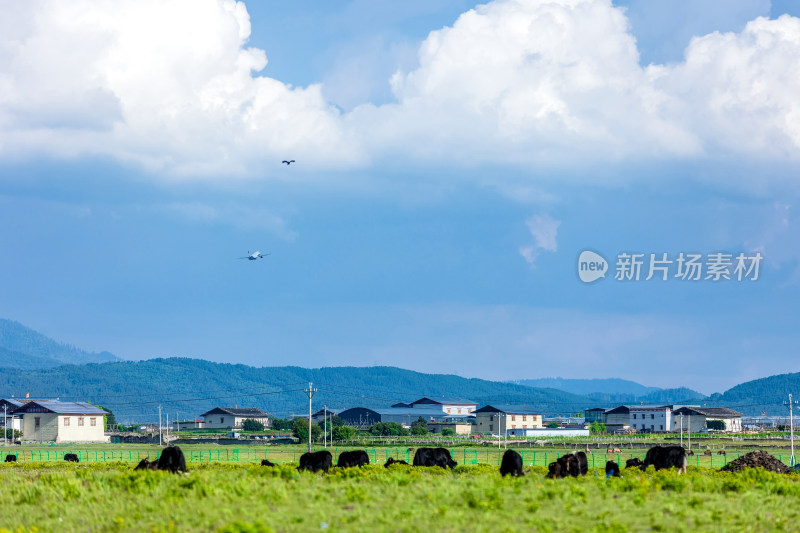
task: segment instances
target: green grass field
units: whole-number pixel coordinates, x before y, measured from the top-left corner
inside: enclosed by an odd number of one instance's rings
[[[200,531],[237,532],[288,531],[397,531],[430,533],[436,531],[574,531],[578,532],[673,531],[701,532],[742,531],[800,531],[800,475],[777,475],[757,469],[734,474],[693,467],[686,477],[671,471],[652,472],[624,471],[624,478],[606,480],[600,469],[591,470],[584,479],[546,480],[544,467],[529,469],[524,479],[501,478],[495,465],[459,466],[452,472],[437,468],[413,468],[400,465],[387,469],[377,465],[347,470],[334,469],[327,475],[297,472],[292,463],[270,468],[254,464],[220,463],[192,463],[188,475],[133,470],[128,462],[101,463],[25,462],[0,466],[0,532],[67,531]]]

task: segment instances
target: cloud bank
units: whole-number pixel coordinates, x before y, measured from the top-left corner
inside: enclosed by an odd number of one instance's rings
[[[247,46],[251,26],[245,4],[228,0],[113,1],[33,0],[0,3],[0,161],[49,156],[68,158],[101,155],[143,166],[160,176],[204,177],[229,176],[271,177],[288,154],[313,171],[359,169],[387,161],[396,164],[424,164],[434,161],[447,166],[503,165],[524,170],[647,161],[742,158],[797,163],[800,144],[800,19],[785,15],[775,20],[756,18],[739,33],[714,33],[693,38],[679,64],[643,66],[624,11],[607,0],[496,0],[462,14],[452,25],[432,32],[419,46],[417,68],[395,74],[391,80],[395,102],[378,106],[366,103],[344,114],[324,99],[320,86],[294,87],[269,77],[266,52]]]

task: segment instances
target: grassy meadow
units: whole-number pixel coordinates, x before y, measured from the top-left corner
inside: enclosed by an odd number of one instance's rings
[[[60,444],[56,445],[28,445],[0,448],[2,454],[11,453],[17,455],[20,462],[61,462],[65,453],[76,453],[82,462],[121,462],[135,463],[144,458],[155,459],[163,447],[153,444]],[[253,445],[243,442],[242,446],[205,444],[180,444],[188,464],[217,463],[236,463],[240,464],[257,463],[266,458],[275,463],[295,463],[308,448],[304,445]],[[752,443],[746,446],[732,442],[722,443],[709,441],[706,445],[697,444],[695,455],[687,458],[689,466],[718,468],[756,448]],[[450,446],[442,444],[450,450],[454,460],[464,466],[485,464],[498,466],[505,449],[494,446]],[[366,449],[372,463],[383,463],[390,457],[411,462],[415,449],[407,444],[391,446],[365,446],[361,443],[352,445],[337,445],[326,448],[334,455],[334,461],[343,450]],[[585,447],[574,443],[553,444],[541,447],[513,447],[522,455],[525,466],[545,466],[561,455]],[[624,465],[625,460],[635,456],[643,459],[648,447],[659,443],[655,442],[633,447],[615,444],[609,447],[619,448],[619,453],[607,453],[608,446],[595,447],[588,457],[589,467],[604,467],[606,460],[612,460]],[[777,446],[773,443],[763,442],[771,445],[757,447],[767,451],[787,464],[791,461],[789,447]],[[713,453],[707,456],[701,452],[707,446],[713,446]],[[724,447],[726,455],[716,453]],[[323,446],[315,445],[314,450],[321,450]]]
[[[69,531],[138,531],[159,532],[186,531],[247,532],[288,531],[396,531],[429,533],[436,531],[562,531],[591,532],[660,531],[681,532],[800,531],[800,475],[777,475],[758,469],[734,474],[693,467],[685,477],[673,471],[625,471],[622,479],[606,479],[601,469],[592,469],[584,479],[545,480],[545,467],[528,468],[525,478],[502,478],[494,465],[459,466],[452,472],[437,468],[416,468],[400,465],[386,469],[378,464],[348,471],[335,468],[327,475],[298,472],[290,462],[271,468],[253,464],[225,463],[193,463],[187,475],[172,475],[163,472],[133,471],[130,462],[114,462],[69,464],[64,462],[0,464],[0,532]]]

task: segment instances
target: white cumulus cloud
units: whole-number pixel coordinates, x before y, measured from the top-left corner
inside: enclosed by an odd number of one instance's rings
[[[775,20],[756,18],[739,33],[714,33],[694,38],[685,51],[685,60],[674,64],[643,66],[625,11],[608,0],[496,0],[463,13],[452,25],[431,32],[418,48],[418,66],[391,77],[395,101],[384,105],[363,104],[344,114],[326,100],[320,84],[296,88],[268,76],[266,51],[249,47],[250,20],[244,3],[230,0],[33,0],[0,2],[0,160],[48,155],[57,157],[106,156],[137,163],[159,175],[209,176],[238,174],[268,178],[285,156],[304,161],[302,168],[341,170],[390,163],[393,167],[436,163],[449,167],[482,167],[498,164],[527,172],[624,162],[741,158],[798,163],[800,149],[800,19],[785,15]]]
[[[319,86],[295,88],[274,79],[255,75],[268,64],[263,50],[245,47],[250,34],[249,16],[243,3],[230,0],[143,0],[129,1],[33,0],[21,3],[3,2],[0,30],[0,157],[41,152],[62,156],[100,153],[137,162],[155,170],[179,174],[246,173],[290,155],[309,165],[335,166],[352,164],[362,156],[342,130],[339,113],[322,98]]]

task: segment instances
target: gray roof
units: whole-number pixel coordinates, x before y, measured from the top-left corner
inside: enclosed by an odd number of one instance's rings
[[[217,407],[199,416],[205,416],[217,414],[227,414],[239,417],[250,417],[259,418],[270,417],[271,415],[257,408],[239,408]]]
[[[68,402],[40,400],[38,401],[30,401],[24,404],[15,410],[15,413],[23,413],[48,412],[58,414],[93,415],[104,415],[109,413],[86,402]]]
[[[673,414],[689,413],[689,412],[698,414],[713,418],[736,418],[744,416],[742,413],[723,407],[683,407],[677,410]]]
[[[456,405],[478,405],[478,402],[469,399],[461,398],[436,398],[424,397],[410,403],[410,405],[421,404],[433,404]]]
[[[387,408],[383,409],[372,409],[380,415],[411,416],[412,422],[421,416],[423,417],[430,416],[439,418],[446,417],[469,417],[470,415],[466,413],[460,414],[455,414],[447,413],[437,408]]]
[[[476,410],[475,413],[490,412],[498,412],[514,414],[541,414],[541,409],[530,405],[519,405],[497,404],[492,405],[487,405]]]

